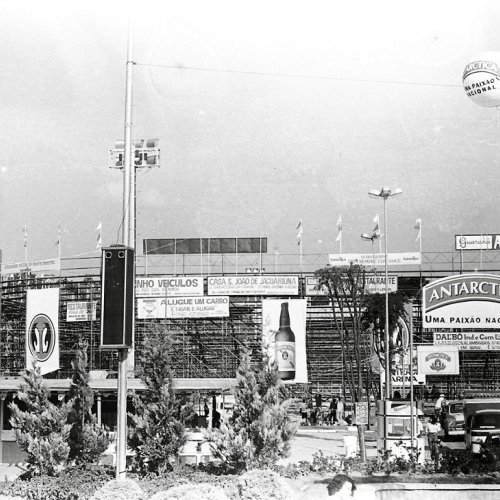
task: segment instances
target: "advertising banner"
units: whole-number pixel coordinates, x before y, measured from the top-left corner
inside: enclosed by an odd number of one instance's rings
[[[60,271],[60,258],[54,258],[52,259],[48,259],[37,261],[33,261],[12,263],[2,264],[1,269],[1,275],[18,274],[24,272],[30,272],[35,273],[45,271]]]
[[[434,332],[434,346],[445,346],[452,345],[457,346],[459,351],[478,351],[482,350],[487,351],[500,351],[500,333],[492,332]]]
[[[83,301],[85,302],[68,302],[66,305],[66,321],[70,322],[81,321],[96,321],[97,302]]]
[[[500,250],[500,235],[495,235],[489,234],[485,235],[484,234],[480,235],[455,235],[455,250],[459,251],[462,250]]]
[[[455,375],[459,374],[459,354],[457,346],[439,346],[421,345],[417,347],[418,369],[418,373],[429,375]]]
[[[500,277],[492,274],[476,273],[470,273],[447,277],[431,282],[423,288],[423,298],[422,309],[423,327],[432,328],[500,329]]]
[[[426,383],[426,375],[418,372],[417,352],[413,350],[413,360],[411,368],[409,362],[410,358],[408,349],[404,356],[404,363],[402,354],[396,353],[394,356],[391,372],[391,386],[400,388],[405,387],[405,391],[410,389],[410,377],[413,377],[413,384],[417,384],[421,385]],[[385,372],[382,368],[382,373],[385,379]]]
[[[329,254],[329,264],[332,266],[347,266],[351,263],[359,265],[376,267],[377,266],[385,266],[385,254],[381,253],[375,254],[371,253],[367,254]],[[388,253],[388,265],[421,265],[421,256],[420,252],[409,252],[405,253]]]
[[[163,299],[161,298],[141,298],[137,299],[137,315],[138,319],[167,319],[221,317],[229,317],[229,297],[225,296],[214,296],[212,297],[175,297]]]
[[[318,283],[318,279],[315,277],[305,277],[305,296],[328,296],[328,292],[326,288],[322,287],[323,288],[317,288]]]
[[[385,293],[385,275],[367,275],[365,283],[365,293]],[[398,276],[388,276],[388,284],[387,288],[389,293],[398,291]]]
[[[365,293],[385,293],[385,275],[366,274],[365,281]],[[306,277],[305,286],[305,292],[306,296],[328,296],[327,288],[317,288],[318,280],[316,277]],[[388,291],[389,293],[397,291],[398,287],[398,276],[388,276]]]
[[[35,362],[39,366],[42,375],[52,372],[59,369],[59,347],[58,328],[59,288],[47,288],[45,289],[28,289],[26,303],[26,369],[31,371]]]
[[[289,276],[285,275],[242,275],[238,276],[210,276],[207,278],[208,286],[208,295],[298,295],[299,291],[299,280],[297,275],[293,275]]]
[[[203,276],[156,276],[154,277],[136,278],[135,283],[136,287],[135,292],[136,297],[158,297],[203,296]]]
[[[270,362],[276,361],[280,378],[286,383],[308,383],[306,349],[306,315],[307,299],[278,300],[274,299],[263,299],[262,304],[262,328],[264,344],[268,347]]]

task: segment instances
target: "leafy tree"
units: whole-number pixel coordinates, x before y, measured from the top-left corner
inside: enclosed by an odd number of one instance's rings
[[[363,367],[367,365],[368,354],[366,349],[369,344],[361,320],[365,295],[365,270],[363,266],[350,264],[350,266],[334,267],[328,266],[315,272],[319,288],[323,288],[327,291],[330,301],[335,328],[339,335],[344,364],[345,379],[354,402],[363,401],[363,389],[366,385],[363,379]]]
[[[15,432],[17,442],[21,450],[27,453],[27,461],[30,473],[34,475],[54,475],[66,465],[69,456],[70,448],[68,442],[71,425],[67,423],[68,414],[71,408],[70,403],[64,403],[59,406],[49,400],[50,390],[44,383],[39,367],[35,365],[33,371],[22,373],[23,382],[17,394],[17,398],[23,407],[23,411],[14,401],[9,405],[12,415],[10,422]]]
[[[172,358],[174,354],[173,333],[162,330],[160,326],[154,325],[151,331],[146,334],[144,341],[144,345],[137,369],[138,375],[145,384],[145,390],[135,395],[134,400],[135,413],[128,413],[131,420],[131,432],[129,440],[130,447],[135,451],[134,466],[143,473],[160,473],[171,468],[171,460],[176,456],[186,440],[184,420],[191,412],[189,407],[176,400],[173,388],[173,379]]]
[[[370,340],[361,322],[365,294],[366,272],[363,266],[351,264],[348,266],[336,267],[328,266],[318,270],[314,273],[318,281],[318,287],[326,290],[329,297],[335,328],[339,336],[342,354],[344,376],[353,402],[368,402],[368,395],[371,381],[370,358]],[[362,459],[366,458],[364,431],[364,426],[358,426],[358,438]]]
[[[290,440],[296,432],[296,424],[292,422],[287,410],[288,406],[275,364],[270,364],[268,355],[264,352],[260,360],[253,367],[251,363],[250,351],[245,350],[238,368],[234,410],[231,417],[222,419],[220,428],[206,431],[206,438],[211,442],[214,455],[224,461],[229,468],[239,470],[248,469],[254,467],[268,467],[276,463],[279,458],[288,456],[290,445]]]
[[[378,357],[382,366],[385,367],[385,294],[372,294],[366,296],[363,305],[362,321],[364,328],[373,335],[373,342],[374,350]],[[398,331],[398,323],[399,319],[406,319],[407,315],[405,307],[408,302],[408,298],[398,291],[388,294],[389,337],[389,351],[390,359],[393,359],[395,353],[402,350],[403,346],[395,333]]]
[[[70,450],[69,458],[75,460],[76,464],[83,463],[96,463],[109,444],[109,439],[107,433],[98,424],[96,418],[92,413],[92,408],[94,401],[94,394],[89,384],[89,378],[87,349],[88,347],[86,343],[80,343],[75,358],[72,362],[73,374],[72,381],[68,395],[69,400],[71,407],[68,417],[68,423],[72,425],[69,438]]]

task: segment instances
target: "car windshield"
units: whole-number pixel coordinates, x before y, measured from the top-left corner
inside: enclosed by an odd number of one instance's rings
[[[462,413],[463,411],[463,403],[451,403],[449,407],[449,412],[452,413]]]
[[[500,413],[498,414],[488,414],[476,415],[473,420],[473,428],[478,429],[491,429],[500,428]]]

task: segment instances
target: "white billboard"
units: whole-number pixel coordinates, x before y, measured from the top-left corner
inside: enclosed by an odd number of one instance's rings
[[[490,234],[482,235],[476,234],[478,235],[455,235],[455,250],[488,250],[493,249],[493,242],[495,238],[495,242],[500,241],[500,235],[492,235]]]
[[[297,275],[250,275],[234,276],[210,276],[207,278],[208,288],[208,295],[298,295],[299,291],[299,279]]]
[[[138,319],[169,319],[192,318],[223,317],[229,317],[229,297],[225,296],[214,296],[210,297],[188,297],[154,298],[137,298],[137,315]]]
[[[36,261],[21,262],[2,264],[1,269],[1,275],[18,274],[24,272],[30,272],[35,273],[45,271],[60,271],[60,258],[54,258],[52,259],[48,259]]]
[[[151,277],[136,278],[135,283],[136,287],[135,292],[136,297],[167,297],[190,296],[203,296],[203,276],[155,276]]]
[[[385,275],[366,274],[365,279],[365,293],[385,293]],[[329,291],[324,287],[318,288],[318,279],[315,277],[306,277],[305,286],[305,292],[306,296],[327,296]],[[398,290],[398,276],[388,276],[388,293],[395,292]]]
[[[306,347],[306,317],[307,299],[291,299],[287,300],[275,299],[263,299],[262,304],[262,332],[264,344],[268,347],[271,362],[276,361],[280,378],[286,383],[308,383]]]
[[[431,328],[500,329],[500,277],[492,274],[478,273],[468,273],[439,279],[430,283],[423,288],[422,317],[423,327]]]
[[[434,332],[434,346],[445,346],[452,345],[457,346],[459,351],[500,351],[500,333],[494,332]]]
[[[449,346],[419,345],[417,347],[418,369],[418,373],[432,375],[459,375],[459,357],[458,348],[455,346]]]
[[[381,253],[373,254],[374,253],[364,254],[358,254],[350,253],[348,254],[329,254],[329,264],[332,266],[347,266],[351,263],[366,266],[385,266],[385,254]],[[420,252],[408,252],[404,253],[388,253],[388,265],[421,265],[421,256]]]
[[[87,321],[96,320],[97,303],[96,301],[91,302],[89,301],[81,301],[77,302],[68,302],[66,305],[66,321],[70,322],[81,321]]]
[[[365,283],[365,292],[370,293],[385,293],[386,288],[385,284],[386,280],[384,275],[367,275]],[[387,288],[389,293],[398,291],[398,276],[388,276],[387,284]]]

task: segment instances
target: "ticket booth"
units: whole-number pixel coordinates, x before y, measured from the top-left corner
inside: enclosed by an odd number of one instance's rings
[[[379,450],[387,448],[394,451],[402,446],[407,447],[412,447],[412,416],[413,418],[413,446],[417,448],[419,455],[419,462],[423,464],[425,456],[425,437],[423,431],[423,425],[421,421],[424,414],[414,401],[413,412],[408,401],[400,400],[384,400],[377,402],[377,446]],[[387,446],[384,445],[387,440]]]

